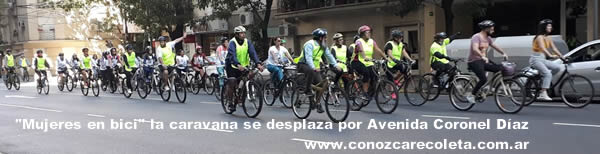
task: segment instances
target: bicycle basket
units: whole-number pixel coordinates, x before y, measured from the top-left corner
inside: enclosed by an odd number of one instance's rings
[[[503,68],[502,70],[503,76],[511,76],[515,74],[515,72],[516,64],[512,62],[502,62],[502,66]]]

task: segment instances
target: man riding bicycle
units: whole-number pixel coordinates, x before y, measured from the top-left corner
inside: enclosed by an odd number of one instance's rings
[[[47,73],[46,69],[50,67],[50,66],[46,58],[43,57],[43,51],[41,50],[37,50],[37,55],[35,59],[34,60],[33,64],[35,71],[35,72],[38,76],[38,83],[41,83],[42,81],[42,74],[47,77]],[[42,84],[37,84],[40,85]]]
[[[326,39],[327,31],[320,28],[316,28],[312,33],[314,39],[307,41],[304,45],[301,55],[293,60],[298,63],[298,73],[304,73],[307,77],[305,91],[306,96],[313,96],[311,85],[320,83],[322,79],[320,72],[320,64],[322,60],[322,57],[324,54],[329,64],[330,64],[337,68],[337,70],[341,70],[333,55],[331,53],[329,49],[326,45]],[[317,105],[317,113],[323,113],[324,111],[321,105]]]
[[[343,35],[340,33],[335,33],[333,37],[334,43],[330,50],[332,55],[333,55],[341,69],[341,71],[337,71],[335,72],[336,74],[333,81],[338,82],[344,73],[348,73],[349,72],[348,67],[348,60],[351,59],[352,54],[352,50],[345,45],[344,46],[344,42]],[[348,84],[349,82],[346,78],[342,78],[342,80],[344,84]]]
[[[263,67],[258,58],[254,45],[250,41],[246,39],[246,28],[242,26],[238,26],[234,28],[235,37],[231,39],[230,43],[228,47],[228,51],[227,56],[225,61],[226,73],[229,78],[238,78],[242,76],[242,72],[245,71],[250,64],[250,60],[252,60],[260,71],[262,71]],[[235,109],[235,104],[232,103],[230,107],[233,112]],[[236,83],[228,83],[232,85],[237,85],[237,81]],[[233,90],[231,87],[229,90]]]
[[[180,42],[186,37],[187,37],[187,33],[184,32],[182,37],[181,37],[169,42],[167,42],[167,37],[165,36],[161,36],[157,39],[160,43],[160,44],[156,49],[156,56],[158,60],[160,67],[159,67],[161,71],[162,75],[161,77],[163,81],[168,81],[168,77],[170,73],[174,70],[175,66],[176,55],[174,51],[175,49],[175,44],[176,44]],[[170,90],[168,86],[167,87],[167,82],[163,82],[162,88],[163,86],[165,91],[166,91]]]
[[[472,92],[467,94],[466,99],[471,103],[475,103],[475,97],[482,87],[487,81],[486,71],[491,72],[498,72],[502,70],[503,66],[495,63],[491,61],[487,58],[487,52],[490,47],[494,48],[498,53],[502,54],[505,60],[509,58],[508,57],[503,50],[494,44],[493,44],[491,36],[495,31],[495,23],[490,20],[484,20],[478,24],[481,30],[479,33],[473,35],[471,39],[471,47],[468,59],[468,65],[469,69],[473,71],[479,80],[475,86]]]
[[[436,71],[434,78],[435,78],[435,84],[439,84],[438,80],[441,74],[446,73],[450,73],[448,72],[452,67],[449,63],[450,60],[454,60],[452,58],[448,57],[447,52],[446,46],[452,42],[460,33],[455,34],[449,37],[447,35],[445,32],[439,32],[441,33],[436,33],[434,37],[434,41],[431,46],[430,49],[430,64],[432,68],[432,69]]]
[[[133,89],[131,83],[133,76],[137,70],[138,68],[137,63],[138,65],[138,60],[134,51],[133,46],[134,45],[129,44],[127,45],[126,46],[126,53],[123,53],[123,62],[125,67],[126,83],[128,87],[127,92],[127,93],[131,94],[132,93],[131,89]]]
[[[6,77],[5,80],[7,79],[9,74],[12,73],[14,73],[15,69],[15,62],[14,55],[11,54],[11,50],[7,48],[5,56],[4,63],[3,65],[6,73]]]

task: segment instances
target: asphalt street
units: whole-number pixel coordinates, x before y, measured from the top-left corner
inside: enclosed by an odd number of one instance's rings
[[[24,83],[20,91],[7,90],[4,84],[0,84],[0,153],[567,153],[576,154],[597,153],[600,149],[600,104],[592,104],[582,109],[572,109],[559,102],[535,103],[531,106],[525,107],[519,114],[503,114],[491,100],[477,105],[471,110],[466,112],[453,109],[446,95],[417,108],[402,100],[396,111],[391,114],[381,114],[373,103],[360,111],[352,111],[346,122],[363,122],[360,129],[338,131],[338,124],[334,124],[332,129],[303,130],[267,129],[268,122],[303,122],[294,116],[291,109],[284,108],[278,102],[273,106],[265,106],[261,114],[255,119],[247,118],[240,109],[232,115],[225,114],[214,96],[210,95],[189,95],[186,104],[176,103],[173,95],[171,103],[162,101],[159,96],[153,93],[145,100],[140,99],[135,92],[129,100],[122,95],[102,92],[99,97],[83,96],[77,88],[72,92],[59,92],[55,85],[51,86],[49,95],[38,95],[32,83]],[[476,142],[483,141],[504,141],[508,142],[525,141],[529,143],[525,150],[468,150],[388,149],[380,150],[376,149],[362,150],[354,149],[330,150],[319,150],[307,149],[306,143],[342,142],[441,141],[445,139]],[[199,129],[177,130],[168,128],[170,122],[185,122],[188,121],[218,122],[238,124],[238,129]],[[39,130],[23,129],[23,122],[17,119],[33,119],[38,121],[61,122],[81,122],[81,129],[61,129]],[[419,120],[427,123],[428,129],[366,129],[371,119],[380,122],[398,122]],[[460,129],[434,129],[434,121],[439,120],[447,122],[491,121],[491,129],[464,130]],[[111,120],[137,121],[137,129],[108,129]],[[496,129],[497,119],[511,121],[519,125],[527,123],[527,129]],[[327,115],[313,112],[307,120],[311,122],[329,122]],[[105,122],[108,128],[99,130],[89,129],[87,123]],[[165,123],[165,130],[150,129],[151,119]],[[263,126],[259,129],[244,129],[243,122],[258,122]]]

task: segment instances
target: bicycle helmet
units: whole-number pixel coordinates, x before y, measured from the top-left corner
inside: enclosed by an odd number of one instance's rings
[[[42,53],[44,52],[41,50],[38,50],[35,52],[39,54]]]
[[[544,25],[551,24],[554,22],[550,19],[544,19],[540,21],[539,25]]]
[[[6,52],[6,53],[10,53],[11,51],[11,49],[7,49]]]
[[[396,30],[395,30],[391,32],[391,36],[394,38],[399,38],[404,36],[403,32]]]
[[[435,40],[443,39],[447,38],[447,34],[444,32],[438,32],[440,33],[436,33],[434,37]]]
[[[58,56],[64,56],[64,53],[59,53]]]
[[[495,23],[493,21],[489,20],[485,20],[479,23],[478,22],[478,26],[481,28],[479,29],[485,29],[490,27],[494,27],[495,25]]]
[[[503,76],[511,76],[515,74],[515,72],[516,64],[512,62],[503,62],[501,63],[503,68],[502,71]]]
[[[239,33],[246,32],[246,28],[242,26],[238,26],[234,28],[234,33]]]
[[[158,39],[158,41],[166,41],[167,40],[166,36],[160,36]]]
[[[229,39],[226,37],[221,37],[220,40],[220,42],[224,42],[225,41]]]
[[[134,49],[132,44],[127,44],[125,48],[127,49],[125,50],[133,50]]]
[[[355,35],[353,38],[354,43],[355,42],[359,39],[360,39],[360,36],[359,35]]]
[[[321,28],[319,28],[315,29],[312,33],[312,35],[315,37],[323,37],[327,35],[327,31],[326,30]]]
[[[343,37],[344,36],[340,33],[336,33],[335,35],[334,33],[333,39],[336,40]]]
[[[358,33],[360,34],[367,31],[371,31],[371,28],[369,26],[365,25],[364,25],[360,27],[359,26]]]
[[[87,48],[82,48],[82,52],[86,52],[90,50]]]

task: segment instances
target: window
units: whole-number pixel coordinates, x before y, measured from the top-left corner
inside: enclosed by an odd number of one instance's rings
[[[600,43],[596,44],[594,44],[586,47],[578,51],[570,56],[572,62],[580,62],[593,61],[600,60]]]

